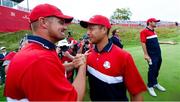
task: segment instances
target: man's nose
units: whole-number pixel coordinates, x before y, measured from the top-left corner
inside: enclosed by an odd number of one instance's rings
[[[91,32],[90,30],[87,30],[87,34],[88,36],[92,33]]]
[[[63,27],[64,32],[65,31],[67,30],[67,26],[65,24]]]

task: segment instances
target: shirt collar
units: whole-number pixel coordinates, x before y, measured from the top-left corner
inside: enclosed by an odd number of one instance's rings
[[[53,43],[41,37],[32,35],[28,35],[27,38],[28,42],[30,42],[31,44],[31,42],[39,44],[45,48],[48,49],[52,50],[50,49],[55,49],[56,47]]]
[[[111,40],[108,40],[108,44],[104,47],[102,51],[98,51],[96,44],[94,50],[99,53],[105,52],[109,52],[112,48],[113,43],[112,42]]]
[[[5,52],[1,53],[5,56],[6,56],[7,52]]]
[[[153,32],[155,31],[153,30],[148,27],[145,28]]]

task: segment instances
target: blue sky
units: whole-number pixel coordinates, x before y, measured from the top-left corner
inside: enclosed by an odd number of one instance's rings
[[[176,21],[180,22],[180,1],[178,0],[29,0],[30,9],[31,8],[32,8],[38,4],[43,3],[47,3],[52,4],[56,6],[61,9],[63,13],[69,15],[73,16],[78,19],[82,20],[86,20],[90,18],[92,16],[96,14],[100,14],[108,17],[109,19],[111,15],[112,15],[116,8],[130,8],[132,15],[131,20],[139,20],[144,21],[151,17],[154,17],[161,20],[167,21],[171,21],[175,22]],[[21,4],[22,5],[26,5],[26,0]]]

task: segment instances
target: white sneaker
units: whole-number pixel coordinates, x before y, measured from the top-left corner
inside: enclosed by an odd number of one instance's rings
[[[157,96],[153,88],[154,87],[149,87],[147,88],[148,90],[150,95],[156,97]]]
[[[163,91],[163,92],[167,90],[162,86],[160,84],[156,84],[155,86],[154,84],[154,87],[161,91]]]

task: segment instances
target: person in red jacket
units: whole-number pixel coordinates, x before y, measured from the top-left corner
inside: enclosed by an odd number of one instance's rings
[[[16,54],[11,61],[7,74],[7,77],[5,85],[5,91],[4,93],[7,98],[7,101],[74,101],[83,100],[83,98],[85,91],[86,67],[86,61],[84,55],[79,54],[74,57],[73,62],[74,67],[79,68],[77,76],[72,84],[68,81],[65,75],[65,68],[62,64],[60,59],[59,59],[55,49],[56,48],[55,43],[65,38],[66,23],[70,23],[72,20],[74,18],[63,14],[60,9],[52,5],[48,4],[39,4],[32,10],[29,16],[30,23],[33,35],[27,36],[28,44],[22,49],[18,52]]]
[[[80,21],[80,25],[85,28],[87,28],[87,33],[89,37],[91,43],[95,44],[95,46],[91,53],[90,52],[87,58],[87,67],[89,79],[90,93],[90,97],[92,101],[128,101],[128,100],[126,93],[127,89],[129,93],[132,101],[143,101],[142,92],[146,91],[146,86],[143,81],[139,73],[131,55],[126,51],[113,44],[111,40],[108,39],[108,35],[111,27],[111,25],[108,18],[104,16],[100,15],[95,15],[88,20],[90,21]]]

